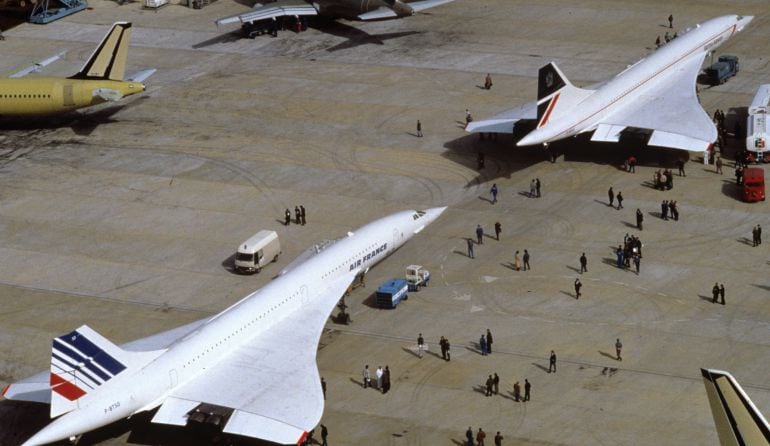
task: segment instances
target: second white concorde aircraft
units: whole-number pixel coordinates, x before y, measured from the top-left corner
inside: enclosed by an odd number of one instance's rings
[[[324,402],[316,360],[317,345],[329,315],[355,277],[383,259],[441,215],[446,207],[416,211],[402,211],[368,224],[338,240],[317,245],[293,262],[275,279],[216,316],[118,347],[85,325],[53,340],[51,370],[8,386],[2,393],[9,399],[51,403],[51,417],[59,417],[25,442],[22,446],[36,446],[74,437],[141,412],[159,408],[152,422],[184,426],[190,417],[214,418],[224,432],[262,439],[282,444],[300,444],[321,419]]]
[[[516,122],[523,120],[536,120],[536,128],[518,141],[517,146],[545,144],[586,132],[594,132],[591,141],[618,142],[622,132],[628,128],[652,131],[647,145],[703,152],[717,139],[717,131],[712,121],[701,107],[696,94],[695,83],[706,55],[743,29],[754,18],[750,16],[726,15],[709,20],[688,30],[606,82],[584,89],[573,86],[553,62],[541,68],[538,75],[538,101],[501,113],[488,119],[469,123],[465,129],[470,132],[513,133]]]

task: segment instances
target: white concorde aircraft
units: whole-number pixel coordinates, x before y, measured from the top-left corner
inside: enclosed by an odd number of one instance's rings
[[[515,123],[521,120],[536,120],[536,128],[517,142],[518,146],[544,144],[587,132],[593,132],[592,141],[619,142],[622,130],[631,129],[651,131],[648,145],[703,152],[717,139],[717,129],[700,105],[696,93],[695,84],[705,56],[744,28],[754,18],[750,16],[726,15],[709,20],[685,31],[608,81],[585,89],[573,86],[553,62],[541,68],[538,77],[538,101],[501,113],[488,119],[469,123],[465,129],[470,132],[513,133]]]
[[[85,325],[53,340],[51,370],[8,386],[3,392],[7,399],[50,402],[52,418],[59,417],[25,442],[22,446],[36,446],[74,437],[141,412],[159,408],[152,422],[184,426],[189,419],[217,424],[227,433],[262,439],[282,444],[300,444],[321,419],[324,402],[316,360],[317,345],[328,317],[355,277],[386,257],[440,216],[446,207],[416,211],[402,211],[370,223],[336,241],[319,244],[291,264],[274,280],[213,317],[119,347]]]
[[[770,426],[761,413],[731,374],[723,371],[711,369],[701,369],[703,379],[719,439],[722,446],[770,446]]]

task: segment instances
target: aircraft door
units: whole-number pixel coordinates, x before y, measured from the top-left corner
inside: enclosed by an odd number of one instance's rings
[[[70,107],[75,105],[74,96],[74,88],[73,84],[66,84],[61,88],[63,88],[62,97],[62,105],[65,107]]]
[[[395,250],[399,245],[401,239],[400,232],[398,228],[393,229],[393,243],[391,249],[391,250]]]
[[[177,370],[173,369],[169,371],[170,384],[170,388],[174,388],[178,383],[178,379]]]

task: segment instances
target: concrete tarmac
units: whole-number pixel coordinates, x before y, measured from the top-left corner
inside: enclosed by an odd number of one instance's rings
[[[59,118],[3,122],[0,137],[0,387],[49,368],[51,339],[85,323],[118,345],[215,314],[266,283],[304,249],[397,210],[449,205],[445,215],[369,273],[366,284],[346,299],[354,323],[343,327],[330,321],[319,345],[318,364],[329,390],[323,419],[332,445],[461,445],[468,426],[486,431],[488,445],[499,430],[508,445],[661,444],[718,444],[699,370],[702,366],[733,372],[760,410],[770,414],[770,318],[767,244],[751,247],[751,227],[770,227],[767,203],[741,203],[732,173],[733,154],[744,142],[729,137],[724,176],[691,152],[684,177],[675,176],[672,191],[651,188],[652,173],[687,153],[643,147],[632,138],[617,144],[591,144],[585,137],[554,144],[561,156],[552,164],[541,148],[516,148],[510,135],[488,142],[462,131],[466,107],[478,119],[536,98],[537,69],[552,59],[577,86],[608,79],[653,50],[655,37],[668,31],[667,16],[673,14],[675,32],[721,14],[756,15],[749,27],[717,50],[740,56],[741,72],[722,86],[700,89],[705,111],[726,110],[729,125],[742,119],[758,85],[768,82],[766,39],[770,22],[765,0],[736,4],[698,0],[671,2],[459,0],[404,20],[367,23],[332,22],[300,34],[284,31],[276,38],[242,39],[235,28],[216,29],[213,20],[247,10],[250,4],[221,0],[199,11],[173,4],[154,13],[139,5],[94,0],[90,9],[45,26],[25,24],[6,32],[0,47],[0,72],[9,72],[67,48],[66,58],[47,68],[45,74],[68,75],[77,71],[114,20],[130,20],[135,25],[127,72],[156,67],[145,94]],[[145,414],[85,435],[80,445],[262,444],[214,433],[152,425]],[[235,247],[260,229],[277,230],[284,250],[280,259],[256,276],[239,276],[231,271]],[[415,262],[431,270],[433,281],[394,310],[375,309],[372,296],[377,286]],[[0,400],[0,445],[17,445],[47,422],[46,406]],[[644,244],[640,274],[614,267],[614,249],[627,233],[639,236]],[[363,365],[391,367],[393,389],[386,395],[360,387]],[[283,209],[305,205],[309,224],[283,226]],[[465,255],[466,241],[480,223],[487,234],[472,260]],[[681,214],[678,222],[659,219],[661,200],[677,200]],[[531,402],[514,402],[511,387],[527,378],[533,385]],[[494,334],[493,355],[481,357],[477,343],[487,328]],[[495,372],[501,376],[500,395],[484,397],[485,378]],[[532,271],[512,269],[515,251],[530,251]],[[727,306],[711,304],[713,282],[725,284]],[[608,187],[624,193],[624,210],[607,206]],[[633,152],[641,159],[634,175],[621,170],[623,159]],[[421,360],[415,355],[417,333],[422,332],[430,349]],[[452,362],[440,359],[439,336],[450,339]],[[527,197],[533,178],[542,180],[542,198]],[[558,373],[547,373],[549,350],[558,354]],[[635,229],[635,209],[644,211],[644,231]],[[623,341],[623,362],[614,359],[615,338]],[[578,274],[580,252],[588,257],[588,273]],[[584,296],[576,301],[572,284],[579,276]],[[499,203],[490,204],[492,183],[500,187]],[[481,89],[486,72],[494,77],[492,90]],[[496,220],[503,224],[500,241],[491,236]],[[478,152],[486,154],[485,168],[476,168]],[[414,133],[417,119],[423,121],[423,139]]]

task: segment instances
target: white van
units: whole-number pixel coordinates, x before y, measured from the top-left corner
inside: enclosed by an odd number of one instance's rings
[[[270,262],[275,262],[281,253],[280,243],[276,232],[268,230],[261,230],[240,245],[235,256],[235,267],[237,272],[259,272],[263,266]]]

